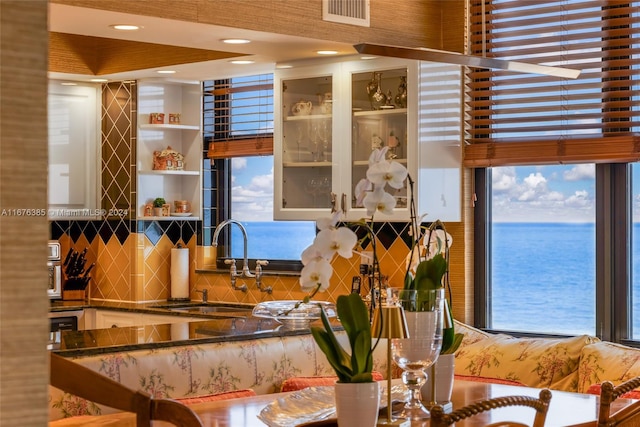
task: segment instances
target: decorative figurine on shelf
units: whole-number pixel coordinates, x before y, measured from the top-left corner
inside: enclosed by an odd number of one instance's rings
[[[184,170],[184,156],[171,148],[169,145],[166,150],[158,151],[154,151],[153,156],[153,170]]]
[[[163,124],[164,122],[164,113],[150,113],[149,118],[149,123],[152,124]]]
[[[387,139],[387,146],[389,147],[388,154],[388,159],[393,159],[397,158],[399,154],[398,151],[400,142],[398,138],[399,137],[395,136],[393,129],[392,131],[391,129],[389,137]]]
[[[160,197],[154,200],[153,203],[154,212],[155,216],[163,216],[163,207],[166,203],[165,199]]]
[[[144,205],[143,215],[147,217],[148,216],[153,216],[154,210],[153,210],[154,208],[152,203],[148,203]]]
[[[384,143],[383,139],[378,135],[374,133],[371,138],[371,149],[373,150],[380,149],[383,147]]]
[[[367,84],[366,88],[371,107],[374,110],[378,110],[387,103],[387,95],[382,91],[381,84],[381,80],[382,72],[374,72],[371,80]]]
[[[313,105],[311,101],[307,101],[301,100],[295,103],[294,103],[292,107],[291,108],[291,114],[295,116],[301,116],[310,115],[312,112]]]
[[[180,114],[178,113],[169,113],[169,124],[180,124]]]
[[[407,108],[407,85],[405,76],[400,76],[400,83],[398,87],[398,92],[395,97],[395,105],[399,108]]]
[[[328,92],[323,94],[318,94],[318,96],[320,108],[321,113],[326,114],[331,114],[332,112],[332,92]]]
[[[161,208],[161,212],[163,217],[167,217],[170,216],[171,209],[171,205],[166,203],[164,204],[163,204]]]

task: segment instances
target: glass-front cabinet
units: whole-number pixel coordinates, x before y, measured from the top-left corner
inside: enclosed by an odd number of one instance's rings
[[[314,220],[335,210],[342,210],[348,220],[356,220],[366,216],[366,210],[357,203],[355,187],[365,175],[373,149],[388,146],[387,158],[402,162],[415,177],[417,157],[417,99],[408,88],[417,87],[417,62],[391,59],[358,60],[281,70],[276,73],[275,109],[274,140],[275,168],[274,172],[275,188],[274,218],[285,220]],[[409,216],[407,202],[408,190],[404,188],[396,191],[397,206],[392,215],[376,214],[375,221],[406,220]]]

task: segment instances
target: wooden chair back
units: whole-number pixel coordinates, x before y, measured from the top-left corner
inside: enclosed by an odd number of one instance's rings
[[[151,420],[159,420],[168,422],[181,427],[204,427],[198,415],[188,407],[176,401],[169,399],[156,399],[142,391],[134,391],[115,381],[101,374],[58,355],[50,352],[50,384],[64,391],[99,404],[127,412],[132,412],[136,414],[136,427],[146,427],[151,426]]]
[[[624,394],[636,388],[640,387],[640,377],[635,377],[615,387],[611,381],[604,381],[601,386],[600,402],[598,416],[598,427],[611,426],[640,426],[640,401],[634,403],[625,407],[612,415],[610,413],[610,407],[612,402]]]
[[[431,409],[431,414],[430,427],[447,427],[462,420],[483,412],[502,407],[513,406],[525,406],[533,408],[536,411],[532,427],[543,427],[545,422],[551,397],[551,392],[547,389],[541,390],[538,398],[527,396],[507,396],[488,399],[460,408],[449,413],[445,413],[443,407],[438,405]],[[515,422],[498,422],[490,425],[494,427],[503,426],[523,426],[523,424]]]

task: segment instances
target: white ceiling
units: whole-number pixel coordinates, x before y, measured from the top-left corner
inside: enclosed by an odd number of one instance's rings
[[[240,53],[247,55],[233,59],[249,59],[256,62],[250,65],[241,65],[231,64],[228,59],[164,67],[177,71],[170,78],[181,80],[202,80],[260,73],[273,71],[277,65],[292,63],[298,60],[318,57],[316,50],[336,50],[341,55],[353,55],[357,53],[351,45],[340,43],[240,29],[136,15],[49,3],[49,31],[100,37]],[[117,80],[127,79],[158,78],[157,69],[150,69],[123,73],[104,75],[99,77]],[[81,80],[85,81],[94,76],[90,76],[50,73],[50,78]],[[138,24],[142,29],[135,31],[118,31],[109,27],[111,24]],[[243,38],[252,40],[252,43],[241,45],[231,45],[220,42],[224,38]]]

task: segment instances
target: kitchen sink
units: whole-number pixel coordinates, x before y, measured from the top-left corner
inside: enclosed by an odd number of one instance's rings
[[[209,303],[193,302],[188,302],[184,303],[173,303],[159,304],[152,307],[155,308],[159,308],[174,312],[209,315],[217,317],[245,317],[251,314],[253,307],[252,305],[242,305],[230,303],[208,302]]]
[[[178,307],[168,308],[168,310],[178,312],[198,313],[202,314],[219,313],[251,313],[252,308],[240,307],[220,306],[216,305],[199,305],[201,306]]]

